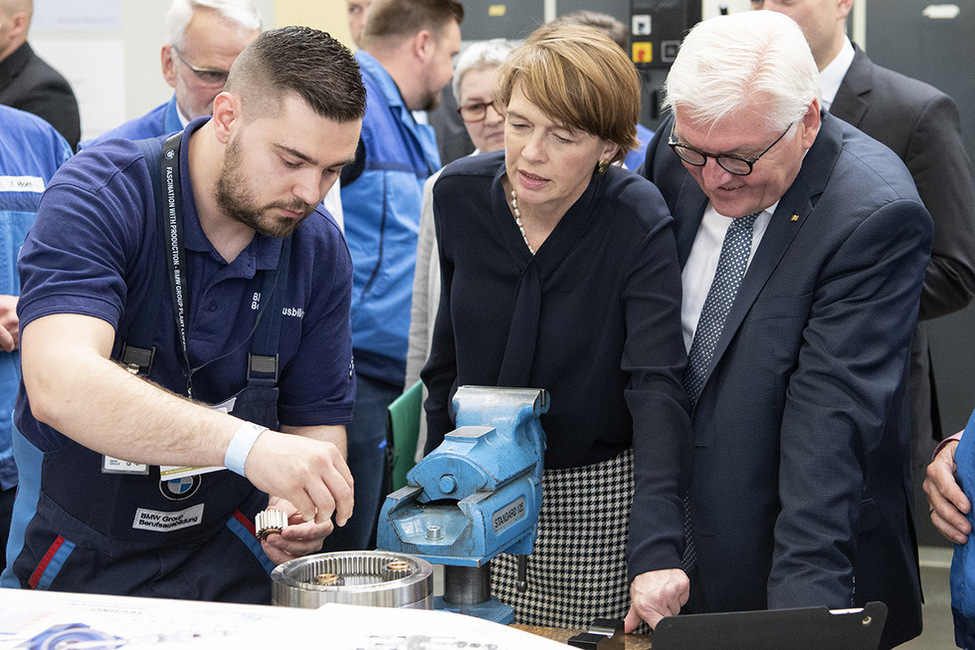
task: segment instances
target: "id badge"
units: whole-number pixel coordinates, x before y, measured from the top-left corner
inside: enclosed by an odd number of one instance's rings
[[[104,454],[101,471],[104,474],[149,475],[149,466],[145,464],[134,463],[105,455]]]
[[[101,472],[105,474],[149,475],[149,465],[135,463],[104,455]],[[160,481],[167,481],[226,469],[222,466],[200,467],[160,466]],[[210,406],[215,410],[222,413],[229,414],[235,406],[236,395],[221,403]]]
[[[226,469],[222,466],[196,467],[160,466],[160,477],[161,481],[167,481],[187,477],[218,471]],[[236,396],[234,396],[218,404],[211,405],[212,409],[225,414],[229,414],[235,406]]]

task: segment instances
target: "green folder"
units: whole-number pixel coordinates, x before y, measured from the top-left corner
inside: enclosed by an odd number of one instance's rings
[[[387,435],[387,457],[390,471],[391,491],[395,491],[406,485],[406,474],[413,467],[422,413],[422,382],[417,381],[388,406]]]

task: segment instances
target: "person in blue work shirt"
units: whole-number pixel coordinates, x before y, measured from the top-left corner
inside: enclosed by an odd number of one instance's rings
[[[182,130],[192,119],[211,114],[213,99],[224,88],[230,67],[240,53],[261,31],[261,17],[252,0],[173,0],[165,19],[166,41],[161,50],[162,73],[166,81],[175,91],[171,99],[141,116],[133,119],[99,136],[79,143],[80,150],[111,138],[120,137],[130,139],[150,138]]]
[[[350,420],[354,397],[349,320],[351,261],[335,222],[316,207],[356,151],[366,94],[352,52],[325,33],[303,27],[288,27],[262,34],[244,50],[231,69],[226,89],[215,98],[212,119],[200,118],[169,139],[111,141],[80,153],[63,166],[45,193],[18,263],[23,284],[20,306],[23,379],[15,411],[14,447],[20,480],[1,586],[256,603],[270,601],[269,571],[278,563],[318,550],[329,531],[349,520],[353,503],[352,477],[344,460],[344,424]],[[254,533],[255,514],[269,506],[284,512],[290,525],[260,540]]]
[[[0,122],[4,125],[0,132],[0,237],[4,247],[0,251],[0,362],[0,549],[5,548],[17,482],[11,439],[12,421],[11,417],[20,379],[19,328],[16,310],[20,285],[16,267],[17,255],[27,231],[34,220],[41,195],[56,170],[71,154],[70,146],[50,124],[34,115],[0,104]],[[0,571],[5,565],[5,560],[0,553]]]
[[[386,407],[402,393],[405,378],[412,291],[424,181],[441,166],[432,126],[417,123],[412,112],[433,110],[453,74],[452,58],[459,52],[464,6],[457,0],[373,0],[356,56],[369,97],[356,162],[343,173],[341,190],[347,240],[354,265],[352,320],[357,396],[353,418],[348,431],[350,468],[356,481],[357,512],[350,525],[326,542],[327,551],[372,548],[382,495],[386,422]]]

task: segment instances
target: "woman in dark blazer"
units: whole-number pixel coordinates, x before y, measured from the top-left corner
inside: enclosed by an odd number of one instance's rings
[[[585,628],[597,617],[624,617],[630,609],[630,584],[636,576],[649,572],[686,593],[686,576],[679,570],[682,543],[680,462],[689,434],[688,403],[681,381],[686,361],[680,327],[680,276],[671,218],[654,185],[616,165],[636,143],[635,128],[639,114],[639,77],[618,45],[592,28],[565,25],[540,27],[501,67],[496,102],[505,113],[505,151],[459,160],[446,168],[434,188],[434,210],[444,285],[430,358],[421,375],[429,390],[427,452],[436,447],[453,427],[451,400],[457,386],[467,384],[543,388],[551,393],[551,410],[541,419],[548,438],[538,539],[528,565],[528,592],[516,592],[513,559],[501,555],[494,563],[494,595],[516,608],[516,623]]]

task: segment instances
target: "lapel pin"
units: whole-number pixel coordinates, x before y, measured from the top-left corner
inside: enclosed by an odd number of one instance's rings
[[[794,222],[798,221],[799,217],[799,215],[795,214],[791,216],[791,221]]]

